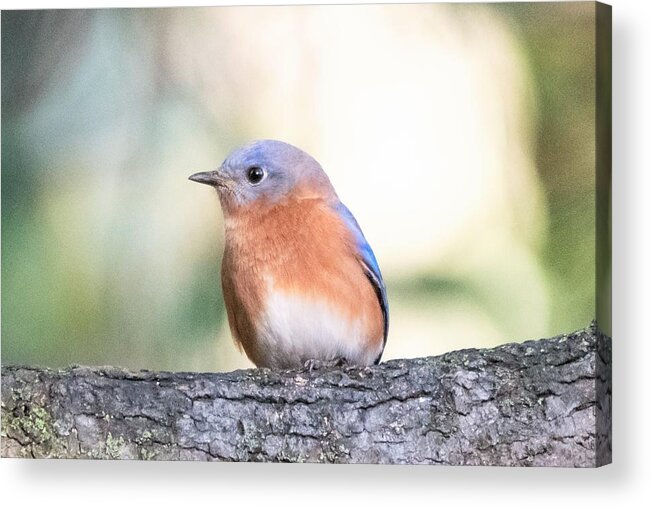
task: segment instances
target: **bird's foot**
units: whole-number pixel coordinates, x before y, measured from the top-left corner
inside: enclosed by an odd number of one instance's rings
[[[348,365],[347,360],[343,357],[339,357],[334,359],[330,360],[308,359],[304,364],[303,368],[310,373],[315,370],[331,368],[337,368],[342,367]]]

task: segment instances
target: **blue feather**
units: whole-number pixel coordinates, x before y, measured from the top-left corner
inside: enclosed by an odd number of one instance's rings
[[[339,201],[335,208],[336,211],[346,224],[353,234],[356,240],[360,260],[367,276],[373,285],[378,297],[384,319],[384,342],[386,343],[388,332],[389,317],[388,316],[388,305],[386,289],[379,267],[377,260],[371,247],[367,241],[358,223],[353,215],[347,207]]]

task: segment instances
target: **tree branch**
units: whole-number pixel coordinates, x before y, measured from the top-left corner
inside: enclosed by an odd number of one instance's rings
[[[610,463],[611,341],[591,327],[570,335],[483,350],[464,350],[430,358],[395,360],[368,368],[318,364],[312,371],[241,370],[228,373],[194,373],[130,372],[115,368],[75,367],[58,371],[30,367],[6,366],[2,368],[2,457],[115,458],[131,459],[386,463],[433,463],[455,465],[539,465],[587,467]]]

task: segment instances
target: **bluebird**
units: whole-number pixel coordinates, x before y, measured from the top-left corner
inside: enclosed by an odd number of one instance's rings
[[[342,359],[351,364],[363,365],[378,364],[388,335],[388,307],[386,289],[376,258],[352,213],[339,199],[326,173],[314,158],[294,146],[276,140],[259,140],[233,151],[217,170],[192,174],[190,180],[212,186],[217,190],[224,217],[225,243],[221,272],[223,294],[230,330],[236,344],[258,367],[295,368],[313,360],[330,361]]]

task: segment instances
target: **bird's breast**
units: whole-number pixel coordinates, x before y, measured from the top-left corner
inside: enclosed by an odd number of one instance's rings
[[[222,273],[224,297],[232,333],[255,364],[269,366],[296,366],[311,358],[326,359],[345,357],[355,363],[370,364],[380,354],[383,342],[383,319],[375,292],[359,264],[352,235],[326,201],[310,199],[258,209],[252,207],[236,217],[229,217],[226,226],[226,242]]]

